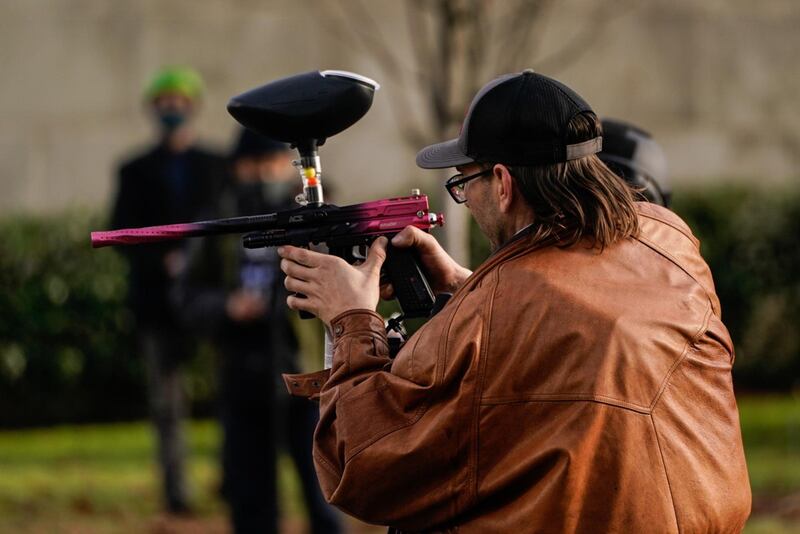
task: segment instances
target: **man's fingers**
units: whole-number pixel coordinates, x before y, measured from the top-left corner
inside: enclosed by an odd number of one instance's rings
[[[367,258],[363,263],[363,267],[374,272],[379,272],[386,258],[386,250],[388,243],[388,241],[386,237],[381,236],[373,242],[369,249]]]
[[[311,290],[313,287],[313,285],[303,280],[298,279],[290,276],[287,276],[284,281],[284,284],[287,290],[307,295],[313,292]]]
[[[402,248],[412,247],[423,239],[427,234],[418,228],[413,226],[407,226],[399,233],[392,238],[392,245]]]
[[[299,279],[308,281],[314,278],[314,269],[300,264],[288,259],[281,259],[280,266],[281,270],[288,276]]]
[[[306,267],[316,267],[321,264],[325,257],[323,254],[302,248],[287,245],[285,246],[278,247],[277,252],[281,258],[291,260]]]
[[[298,311],[298,310],[307,311],[313,313],[314,315],[318,315],[317,310],[317,303],[315,299],[307,298],[303,298],[293,295],[287,296],[287,304],[290,309]]]

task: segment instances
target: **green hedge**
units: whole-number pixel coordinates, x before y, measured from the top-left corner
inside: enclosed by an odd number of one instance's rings
[[[123,304],[126,291],[125,268],[119,256],[110,250],[92,251],[89,242],[89,229],[101,227],[100,221],[84,211],[45,217],[22,215],[0,220],[0,400],[0,425],[9,426],[71,421],[113,419],[143,415],[147,411],[143,401],[141,364],[133,357],[132,318]]]
[[[673,209],[687,222],[701,242],[701,252],[711,268],[722,307],[724,321],[730,331],[736,347],[735,379],[738,390],[785,391],[800,386],[800,189],[793,187],[770,189],[744,185],[732,186],[727,185],[676,191]],[[471,233],[471,263],[475,267],[489,255],[488,244],[473,222]]]
[[[142,362],[136,356],[133,319],[123,304],[127,288],[125,264],[113,249],[91,250],[88,234],[91,229],[104,227],[101,219],[88,212],[74,211],[50,216],[16,215],[0,221],[0,426],[124,419],[146,415]],[[786,390],[797,386],[800,375],[800,237],[800,193],[797,189],[763,190],[752,187],[723,187],[676,192],[675,211],[685,218],[702,242],[702,253],[711,266],[723,307],[723,318],[731,331],[737,349],[736,378],[739,389]],[[213,394],[213,353],[206,351],[193,362],[189,374],[190,394],[198,407],[207,413]],[[472,265],[477,265],[489,252],[480,232],[472,228]]]
[[[711,268],[722,307],[723,320],[731,332],[735,345],[737,357],[734,371],[737,387],[758,390],[786,390],[800,386],[800,191],[796,188],[772,190],[741,186],[678,192],[674,208],[687,222],[701,242],[701,252]]]

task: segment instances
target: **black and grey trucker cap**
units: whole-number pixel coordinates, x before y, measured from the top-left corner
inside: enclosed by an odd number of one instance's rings
[[[519,165],[541,165],[568,161],[597,153],[602,149],[602,137],[596,137],[574,144],[567,144],[568,124],[576,115],[593,112],[590,106],[576,93],[564,84],[528,69],[520,73],[504,75],[488,83],[477,93],[468,110],[458,138],[425,147],[415,156],[418,167],[431,169],[453,167],[478,161]]]

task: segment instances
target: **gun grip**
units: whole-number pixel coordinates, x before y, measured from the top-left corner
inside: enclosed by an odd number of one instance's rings
[[[387,257],[383,267],[387,278],[394,288],[395,296],[399,302],[403,314],[405,318],[425,317],[429,316],[435,300],[433,292],[417,259],[415,251],[411,248],[396,248],[390,243],[387,247]]]

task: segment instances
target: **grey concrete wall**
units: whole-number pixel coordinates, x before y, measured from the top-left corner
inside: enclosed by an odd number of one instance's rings
[[[361,122],[323,147],[324,169],[335,178],[340,202],[357,201],[400,192],[415,183],[428,190],[441,187],[438,176],[414,168],[414,149],[402,142],[389,102],[398,92],[364,50],[316,23],[317,5],[314,1],[193,0],[1,0],[0,13],[0,209],[46,211],[74,205],[103,206],[113,193],[113,167],[125,154],[147,142],[152,130],[142,107],[141,92],[151,73],[164,64],[190,64],[204,75],[208,89],[198,127],[206,141],[226,149],[235,126],[223,108],[230,96],[271,79],[316,68],[337,68],[361,72],[385,83],[371,112]],[[800,114],[797,103],[800,92],[800,69],[796,55],[800,47],[800,12],[796,0],[753,2],[741,0],[657,0],[630,4],[571,65],[549,72],[577,89],[602,114],[632,120],[651,130],[666,147],[677,188],[702,180],[752,180],[777,184],[795,178],[800,157]],[[583,20],[582,8],[595,3],[590,0],[563,0],[563,8],[550,21],[543,35],[543,54],[558,47]],[[400,3],[387,0],[361,2],[378,15],[381,30],[402,55],[408,44]]]

